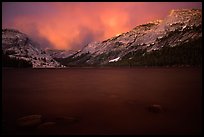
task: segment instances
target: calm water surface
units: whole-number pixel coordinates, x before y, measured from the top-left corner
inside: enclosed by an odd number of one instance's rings
[[[16,119],[23,116],[34,114],[39,114],[46,117],[63,116],[70,116],[78,118],[78,122],[72,125],[55,130],[49,131],[50,134],[201,134],[201,106],[202,84],[202,68],[72,68],[70,69],[3,69],[2,76],[3,121],[4,134],[19,134],[22,132],[17,129],[15,125]],[[150,113],[146,107],[152,104],[159,104],[166,110],[158,114]]]

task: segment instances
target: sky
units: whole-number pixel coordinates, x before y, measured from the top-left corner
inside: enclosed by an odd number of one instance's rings
[[[44,48],[62,49],[69,50],[78,50],[80,49],[89,43],[95,41],[102,41],[112,37],[118,34],[123,33],[129,31],[138,25],[146,23],[155,20],[159,19],[163,19],[169,14],[170,10],[174,9],[178,9],[195,8],[202,9],[202,2],[2,2],[2,28],[11,28],[16,29],[26,34],[36,41]]]

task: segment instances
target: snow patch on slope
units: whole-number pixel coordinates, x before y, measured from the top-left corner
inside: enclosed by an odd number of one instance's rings
[[[116,62],[121,58],[119,57],[116,58],[108,61],[111,62]]]

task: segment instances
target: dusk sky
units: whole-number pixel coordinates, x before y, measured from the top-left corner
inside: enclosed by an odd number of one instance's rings
[[[36,41],[44,47],[59,49],[72,49],[77,50],[89,43],[95,41],[102,41],[106,39],[116,35],[120,33],[126,32],[139,25],[153,20],[162,19],[168,15],[171,9],[194,8],[202,9],[202,2],[126,2],[80,2],[64,2],[60,3],[56,2],[3,2],[2,7],[2,28],[13,28],[18,30],[29,35],[32,39]]]

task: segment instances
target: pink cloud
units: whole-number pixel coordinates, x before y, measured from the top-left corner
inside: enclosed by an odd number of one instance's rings
[[[170,9],[174,8],[178,8],[201,7],[201,3],[145,3],[141,2],[129,3],[131,2],[125,3],[118,2],[116,3],[111,3],[99,2],[95,3],[91,2],[83,3],[73,3],[75,2],[61,3],[56,2],[54,3],[41,3],[23,3],[15,7],[15,3],[13,9],[9,9],[9,4],[5,9],[3,6],[3,15],[7,15],[14,17],[9,21],[4,21],[3,17],[3,27],[10,27],[18,29],[32,37],[44,39],[51,45],[55,48],[60,49],[77,49],[92,41],[101,41],[113,36],[119,33],[125,32],[130,30],[134,27],[140,24],[156,19],[161,19],[165,17]],[[12,14],[6,13],[6,10],[17,10],[20,5],[21,7],[22,13],[17,14],[12,12]],[[23,10],[23,6],[26,6],[25,10]],[[30,11],[27,14],[23,12]],[[34,9],[33,6],[39,7]],[[31,11],[28,10],[30,6]],[[36,34],[32,33],[36,31]]]

